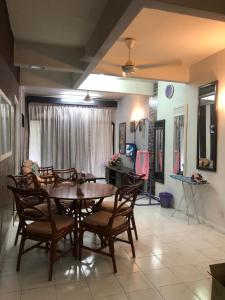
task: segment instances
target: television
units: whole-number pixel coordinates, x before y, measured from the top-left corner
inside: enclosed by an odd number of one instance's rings
[[[136,144],[132,143],[126,143],[126,156],[132,158],[130,159],[135,160],[136,156],[137,148]]]

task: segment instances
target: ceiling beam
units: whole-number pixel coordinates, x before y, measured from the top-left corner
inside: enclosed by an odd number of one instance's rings
[[[174,12],[180,13],[182,14],[211,19],[222,21],[225,21],[225,1],[223,0],[213,0],[215,1],[209,0],[200,1],[192,0],[141,0],[145,8],[152,8]]]
[[[85,70],[81,76],[74,78],[74,88],[78,88],[80,85],[95,68],[107,52],[127,27],[133,19],[140,11],[142,9],[143,5],[142,1],[136,0],[109,0],[107,5],[92,35],[85,48],[85,56],[93,58],[86,65]]]
[[[40,67],[41,69],[58,71],[67,72],[82,73],[82,63],[80,59],[84,54],[84,48],[75,48],[62,46],[58,46],[38,43],[30,42],[15,41],[14,46],[14,65],[27,68],[32,68],[32,66]]]
[[[24,86],[32,86],[45,87],[52,88],[67,89],[71,89],[72,87],[72,73],[68,72],[49,71],[45,70],[35,70],[23,68],[20,73],[20,84]]]

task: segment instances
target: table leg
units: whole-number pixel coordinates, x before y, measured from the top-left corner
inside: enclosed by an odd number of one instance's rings
[[[78,229],[79,231],[78,224],[78,201],[75,200],[73,204],[74,214],[74,256],[76,260],[78,257],[78,244],[79,238]]]
[[[183,189],[185,202],[186,206],[186,214],[188,218],[188,224],[190,224],[189,219],[189,208],[191,201],[191,199],[188,204],[188,201],[185,189],[184,182],[182,182]]]
[[[199,224],[200,224],[200,221],[198,217],[196,203],[196,199],[195,194],[193,190],[193,186],[191,184],[191,189],[193,201],[193,205],[194,207],[196,218]]]

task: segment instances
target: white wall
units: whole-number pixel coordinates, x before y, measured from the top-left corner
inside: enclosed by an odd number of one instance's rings
[[[198,92],[196,87],[186,84],[173,83],[174,87],[174,94],[171,100],[165,97],[165,89],[169,82],[159,82],[158,89],[158,99],[157,118],[158,120],[165,119],[165,180],[164,184],[156,183],[156,194],[164,191],[171,192],[174,196],[175,201],[179,200],[182,191],[180,184],[169,176],[169,175],[173,173],[173,145],[174,123],[174,109],[188,104],[188,116],[187,149],[187,163],[188,161],[186,172],[187,175],[191,175],[195,166],[196,141],[197,139],[197,102]]]
[[[130,122],[135,119],[139,120],[142,118],[149,118],[149,96],[131,95],[127,95],[121,99],[118,104],[116,115],[116,125],[115,132],[116,132],[115,136],[116,140],[115,146],[116,152],[119,152],[119,145],[118,147],[119,139],[119,123],[126,122],[126,143],[134,143],[134,133],[130,133]],[[143,150],[148,150],[148,125],[145,121],[145,128],[142,132],[136,131],[136,140],[137,148]],[[123,165],[132,168],[133,164],[131,162],[125,155],[121,155],[123,163]]]
[[[191,84],[187,85],[183,84],[174,84],[175,88],[174,97],[170,100],[164,97],[165,86],[169,83],[160,82],[159,85],[158,119],[166,119],[165,160],[165,185],[156,183],[156,192],[167,191],[174,193],[176,203],[181,194],[180,183],[174,180],[169,177],[173,170],[173,110],[176,105],[181,105],[188,102],[188,123],[187,146],[187,176],[196,171],[197,131],[197,116],[198,94],[198,86],[217,80],[219,81],[218,96],[218,115],[217,168],[217,172],[200,171],[204,178],[208,180],[210,184],[198,188],[198,213],[204,221],[220,230],[225,232],[225,165],[224,161],[225,149],[225,124],[224,120],[225,116],[225,49],[212,56],[192,66],[190,70],[190,80]]]

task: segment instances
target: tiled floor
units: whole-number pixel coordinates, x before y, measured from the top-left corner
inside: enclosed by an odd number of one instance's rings
[[[13,247],[10,243],[5,257],[0,259],[0,300],[34,300],[38,299],[47,300],[86,300],[90,299],[109,300],[123,300],[127,299],[134,300],[158,300],[162,299],[171,300],[209,300],[211,292],[211,279],[207,271],[209,264],[219,263],[225,261],[225,236],[204,225],[198,225],[192,220],[192,224],[188,226],[184,215],[178,213],[175,217],[170,217],[171,210],[163,209],[158,206],[135,207],[135,213],[139,236],[139,240],[135,242],[136,254],[136,259],[132,258],[129,245],[121,243],[116,243],[116,248],[118,272],[115,276],[112,272],[111,258],[96,255],[90,252],[84,252],[82,264],[78,262],[69,254],[56,263],[52,282],[47,282],[48,262],[46,254],[41,250],[35,250],[23,256],[21,271],[17,274],[15,270],[18,247]],[[96,242],[96,236],[86,236],[86,242],[91,243]]]

